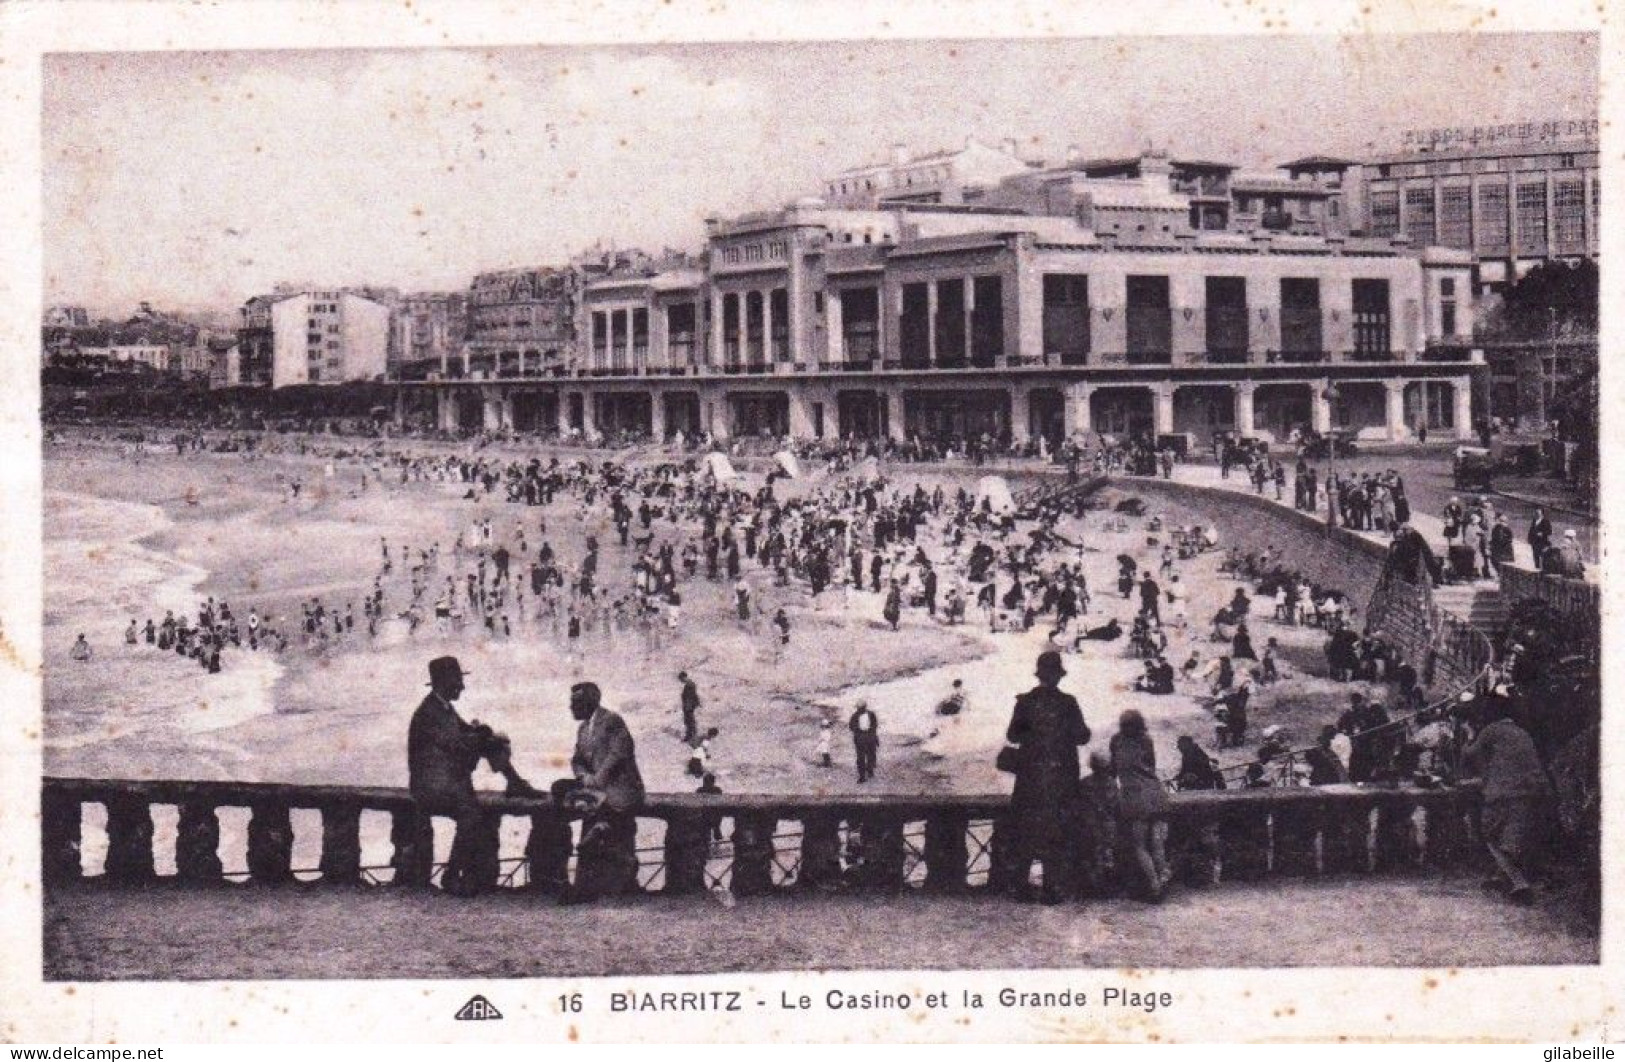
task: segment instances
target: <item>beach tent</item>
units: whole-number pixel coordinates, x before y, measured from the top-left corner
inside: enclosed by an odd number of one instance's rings
[[[986,503],[993,513],[1000,514],[1014,512],[1016,506],[1007,481],[1001,476],[984,476],[977,481],[975,500],[976,505],[979,509]]]
[[[802,479],[802,472],[797,458],[788,451],[782,450],[773,455],[777,468],[791,479]]]
[[[704,462],[706,471],[719,483],[725,483],[730,482],[737,478],[737,474],[727,456],[721,453],[713,452],[705,455]]]

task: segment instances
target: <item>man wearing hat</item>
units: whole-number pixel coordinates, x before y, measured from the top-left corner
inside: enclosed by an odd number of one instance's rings
[[[859,701],[849,720],[849,728],[852,734],[858,782],[865,783],[875,775],[878,753],[878,718],[865,701]]]
[[[447,894],[463,896],[477,894],[484,876],[475,865],[479,855],[477,837],[484,816],[475,798],[472,773],[482,759],[506,778],[511,795],[534,795],[534,791],[512,767],[509,740],[477,722],[465,722],[452,707],[463,691],[465,673],[456,657],[444,656],[429,661],[430,691],[413,714],[408,733],[409,785],[419,816],[445,815],[455,820],[456,830],[451,853],[441,882]]]
[[[1031,864],[1035,858],[1043,863],[1043,902],[1060,903],[1074,886],[1071,839],[1080,792],[1079,748],[1092,737],[1076,699],[1057,687],[1065,672],[1059,652],[1045,650],[1038,658],[1035,670],[1039,685],[1017,697],[1006,741],[1017,749],[1014,759],[1015,786],[1011,801],[1016,838],[1007,884],[1025,899]]]
[[[570,712],[579,725],[575,750],[570,764],[577,784],[570,796],[585,812],[579,849],[576,897],[584,898],[624,894],[637,891],[636,819],[633,811],[644,802],[645,788],[636,760],[634,740],[622,717],[602,706],[600,688],[593,682],[580,682],[571,687]]]
[[[1491,569],[1498,572],[1501,566],[1513,563],[1515,558],[1514,535],[1505,513],[1496,513],[1490,530],[1489,541],[1489,557]]]
[[[680,707],[684,731],[683,742],[692,745],[698,739],[697,713],[701,705],[701,699],[696,684],[686,671],[680,671],[677,677],[681,687],[680,700]]]
[[[1543,508],[1536,508],[1527,534],[1527,538],[1536,568],[1540,568],[1551,545],[1553,532],[1553,526]]]

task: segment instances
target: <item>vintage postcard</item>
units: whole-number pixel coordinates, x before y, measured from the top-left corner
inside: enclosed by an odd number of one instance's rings
[[[1318,4],[1306,21],[1223,5],[772,4],[725,13],[686,4],[225,4],[19,4],[0,10],[10,223],[0,237],[6,363],[3,767],[0,1040],[35,1043],[261,1040],[1434,1040],[1594,1042],[1619,1035],[1615,894],[1603,638],[1612,446],[1602,287],[1620,185],[1614,5]]]

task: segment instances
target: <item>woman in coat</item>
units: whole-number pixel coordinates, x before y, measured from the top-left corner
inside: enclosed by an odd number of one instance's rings
[[[1118,732],[1110,741],[1111,765],[1119,787],[1119,812],[1122,835],[1131,848],[1145,887],[1144,897],[1151,902],[1160,902],[1165,885],[1172,879],[1165,857],[1162,823],[1168,799],[1163,783],[1156,773],[1155,751],[1141,712],[1131,709],[1121,713]]]

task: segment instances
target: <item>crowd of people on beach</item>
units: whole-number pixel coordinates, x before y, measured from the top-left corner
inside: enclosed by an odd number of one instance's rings
[[[635,462],[514,456],[481,444],[447,452],[393,440],[365,444],[286,438],[232,449],[245,455],[280,453],[319,463],[314,479],[350,493],[442,484],[484,513],[496,502],[518,507],[511,514],[475,517],[448,545],[381,541],[373,579],[356,594],[311,597],[284,619],[208,598],[190,615],[131,620],[124,641],[186,656],[214,674],[230,650],[324,652],[431,625],[439,633],[506,639],[523,633],[559,641],[579,677],[585,637],[640,645],[649,658],[681,627],[687,585],[698,579],[727,586],[731,621],[760,639],[764,659],[783,659],[795,625],[783,600],[821,611],[876,599],[884,626],[898,632],[908,623],[966,624],[978,616],[991,632],[1046,630],[1049,647],[1039,659],[1039,689],[1018,699],[1008,738],[1017,750],[1060,727],[1074,752],[1033,775],[1025,752],[1012,757],[1018,808],[1042,793],[1048,810],[1021,829],[1020,853],[1044,867],[1041,900],[1106,888],[1105,881],[1137,881],[1145,898],[1158,899],[1170,880],[1159,817],[1169,790],[1408,780],[1432,785],[1469,763],[1461,714],[1429,707],[1415,666],[1378,631],[1357,631],[1357,608],[1342,588],[1319,585],[1271,554],[1224,551],[1215,525],[1175,526],[1145,511],[1094,512],[1068,480],[1000,500],[971,489],[898,485],[880,476],[869,458],[928,461],[959,453],[890,443],[801,452],[828,462],[815,486],[776,491],[773,474],[757,489],[697,458]],[[1265,726],[1255,755],[1224,769],[1191,733],[1178,737],[1178,769],[1161,775],[1141,709],[1125,710],[1107,751],[1090,754],[1088,775],[1075,762],[1089,732],[1056,687],[1067,657],[1119,641],[1144,670],[1130,691],[1154,697],[1185,692],[1210,711],[1220,752],[1249,748],[1251,701],[1260,689],[1292,678],[1274,635],[1254,644],[1264,624],[1321,629],[1329,678],[1383,687],[1382,698],[1360,689],[1308,748],[1295,750],[1284,727]],[[1311,510],[1324,494],[1342,526],[1400,535],[1411,519],[1402,478],[1390,471],[1327,477],[1300,458],[1294,473],[1294,502]],[[1073,469],[1168,477],[1175,455],[1145,439],[1053,455]],[[1084,575],[1090,524],[1102,531],[1144,533],[1150,556],[1119,555],[1116,595],[1136,607],[1123,617]],[[689,768],[706,791],[719,792],[712,748],[718,729],[697,726],[698,696],[685,674],[683,743]],[[1197,628],[1181,569],[1201,560],[1244,584]],[[1258,494],[1285,495],[1286,468],[1261,448],[1223,454],[1222,474],[1240,467]],[[860,783],[878,772],[879,718],[865,703],[848,719]],[[1496,517],[1463,509],[1443,514],[1448,537],[1481,538],[1487,565],[1498,555]],[[820,767],[832,763],[831,719],[823,720],[811,760]],[[580,535],[580,556],[566,563],[549,535]],[[605,571],[603,541],[617,541],[625,567]],[[207,449],[207,438],[176,435],[177,454]],[[282,479],[291,503],[307,491],[301,473]],[[1170,658],[1171,632],[1190,646],[1177,670]],[[973,444],[964,451],[973,461],[1001,451]],[[611,826],[617,846],[625,842],[625,823]]]

